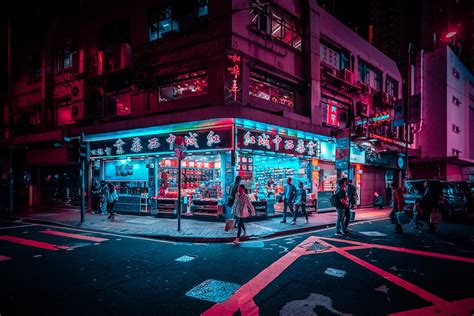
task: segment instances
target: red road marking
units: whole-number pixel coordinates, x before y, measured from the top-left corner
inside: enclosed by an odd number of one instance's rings
[[[12,258],[8,257],[0,255],[0,262],[3,261],[5,261],[10,259]]]
[[[412,254],[432,257],[457,261],[460,261],[470,263],[474,263],[474,258],[470,258],[450,255],[439,253],[424,251],[417,250],[408,248],[403,248],[383,245],[377,244],[370,244],[347,240],[343,240],[334,238],[324,237],[317,237],[320,239],[334,241],[363,246],[387,250]]]
[[[61,249],[65,249],[66,246],[59,246],[56,245],[38,241],[27,239],[11,236],[0,236],[0,240],[3,240],[8,241],[14,243],[25,245],[38,248],[55,251],[57,250],[61,247]]]
[[[398,285],[411,292],[432,303],[437,304],[446,303],[446,301],[423,289],[394,275],[361,259],[324,241],[322,240],[318,240],[322,244],[331,247],[333,247],[335,252],[358,264],[375,273],[381,276],[391,282]],[[314,238],[318,239],[317,237]]]
[[[244,311],[249,313],[245,315],[258,315],[258,308],[253,301],[254,297],[280,275],[283,271],[300,257],[305,254],[306,250],[302,246],[311,238],[309,238],[298,245],[285,255],[263,270],[256,276],[248,282],[243,285],[230,297],[224,302],[218,303],[214,305],[200,315],[215,316],[232,315],[241,308],[242,316]]]
[[[40,231],[42,233],[54,235],[71,238],[85,240],[96,242],[100,242],[107,241],[108,239],[82,235],[63,232],[51,230]]]
[[[462,316],[460,315],[472,316],[472,313],[470,311],[474,310],[474,298],[467,299],[453,302],[449,302],[412,310],[406,311],[390,314],[392,316],[409,316],[440,315],[451,315]]]

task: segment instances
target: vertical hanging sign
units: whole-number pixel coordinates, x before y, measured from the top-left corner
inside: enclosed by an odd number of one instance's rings
[[[335,159],[336,169],[343,170],[348,170],[349,166],[350,144],[350,134],[349,129],[340,130],[340,131],[336,138],[336,157]]]
[[[226,51],[226,58],[225,69],[226,73],[225,80],[225,104],[238,103],[242,103],[242,56],[238,53],[234,51]]]

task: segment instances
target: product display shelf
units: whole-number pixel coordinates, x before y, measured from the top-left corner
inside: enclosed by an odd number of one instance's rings
[[[192,214],[201,215],[213,216],[218,217],[222,215],[223,213],[223,206],[219,204],[217,199],[193,199],[192,202],[191,206],[191,210]]]

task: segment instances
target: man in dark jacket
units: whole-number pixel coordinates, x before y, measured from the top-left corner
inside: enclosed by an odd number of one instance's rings
[[[289,208],[291,212],[291,216],[292,214],[293,216],[294,210],[293,206],[295,201],[296,195],[296,188],[292,183],[292,179],[290,176],[287,180],[287,184],[285,187],[283,197],[284,204],[283,213],[283,219],[280,223],[286,223],[286,216],[287,208]]]

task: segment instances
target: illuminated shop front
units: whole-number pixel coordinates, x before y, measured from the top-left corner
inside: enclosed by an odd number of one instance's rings
[[[182,176],[181,193],[184,198],[181,211],[183,215],[197,218],[201,216],[223,218],[231,215],[231,209],[225,206],[227,195],[236,175],[241,176],[242,180],[249,190],[249,195],[257,211],[257,217],[271,216],[281,211],[282,203],[276,203],[278,195],[282,193],[288,177],[292,178],[295,185],[301,181],[308,193],[308,206],[310,211],[320,204],[318,200],[324,200],[324,196],[334,191],[338,175],[334,166],[335,144],[329,137],[278,127],[243,119],[227,119],[196,122],[192,124],[180,124],[116,133],[85,136],[90,143],[91,162],[90,183],[93,178],[111,183],[117,188],[121,199],[116,205],[117,212],[170,216],[176,216],[178,162],[173,150],[174,141],[179,135],[184,138],[188,156],[182,161]]]

